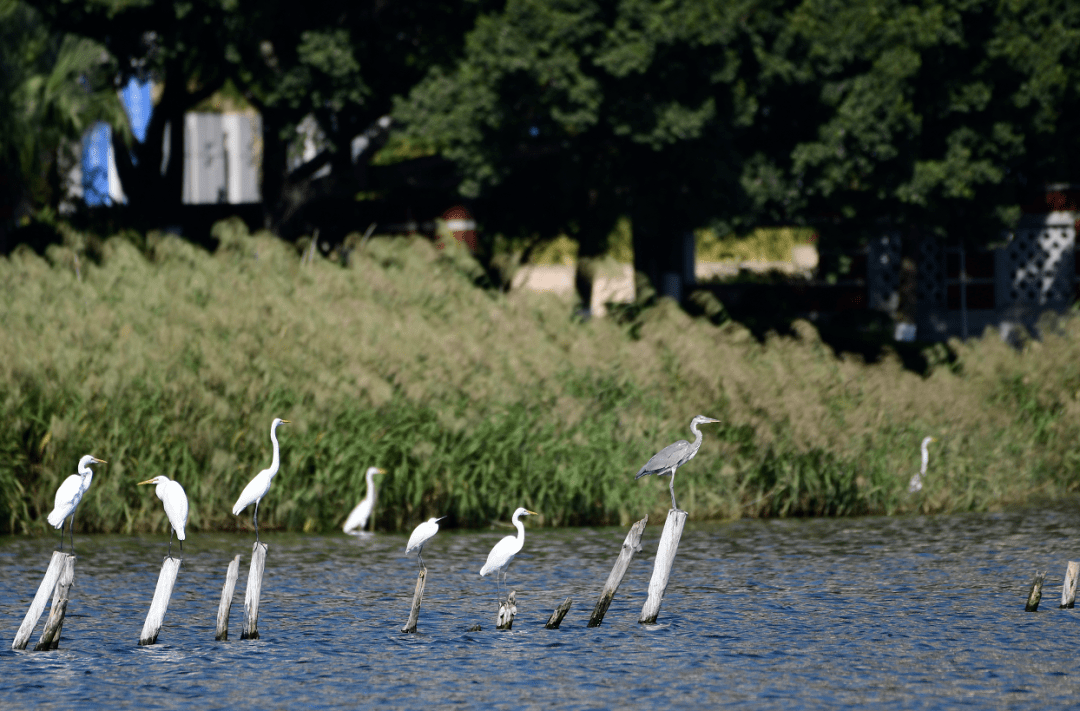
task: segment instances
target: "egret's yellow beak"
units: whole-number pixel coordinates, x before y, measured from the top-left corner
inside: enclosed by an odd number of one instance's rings
[[[281,423],[286,424],[291,424],[291,421],[290,421],[286,419],[282,419],[281,422]]]
[[[377,471],[378,474],[387,474],[387,471],[381,468],[378,468]]]
[[[93,462],[98,463],[109,463],[105,460],[97,459],[98,458],[93,458]]]
[[[939,440],[935,437],[931,437],[931,441],[934,442],[938,442]]]
[[[529,515],[533,515],[537,516],[541,514],[528,510],[527,509],[525,513]]]
[[[154,478],[150,480],[144,481],[138,483],[137,485],[145,485],[152,484],[156,483]]]

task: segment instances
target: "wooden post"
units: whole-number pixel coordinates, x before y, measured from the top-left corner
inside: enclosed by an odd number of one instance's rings
[[[231,605],[238,576],[240,555],[236,555],[227,568],[226,582],[223,586],[217,617],[215,641],[223,641],[228,639],[228,624]]]
[[[516,603],[516,591],[511,591],[507,597],[507,602],[500,605],[497,617],[497,630],[510,630],[517,612]]]
[[[416,633],[419,613],[426,581],[426,567],[419,571],[415,587],[413,599],[409,617],[407,623],[401,630],[402,633]]]
[[[638,521],[631,528],[622,544],[622,548],[615,564],[607,580],[587,626],[591,628],[600,625],[634,555],[640,548],[640,540],[644,529],[648,521],[648,515],[643,519]]]
[[[1076,594],[1078,574],[1080,574],[1080,562],[1074,561],[1070,561],[1067,566],[1067,570],[1063,584],[1062,596],[1060,609],[1073,608]]]
[[[652,576],[648,590],[648,596],[641,613],[639,623],[652,624],[656,621],[669,579],[671,569],[679,544],[688,513],[681,510],[671,509],[668,514],[658,547]]]
[[[181,562],[179,558],[165,557],[156,586],[154,596],[139,639],[139,646],[155,645],[169,603]]]
[[[568,596],[563,603],[555,609],[545,626],[546,629],[558,629],[563,619],[569,610],[572,604],[572,598]]]
[[[65,565],[66,558],[75,556],[58,551],[54,551],[46,573],[25,616],[12,644],[12,650],[24,650],[51,594],[55,591],[56,584]]]
[[[1042,589],[1045,577],[1045,573],[1040,573],[1036,572],[1029,594],[1027,602],[1024,611],[1033,612],[1037,611],[1042,595]]]
[[[257,626],[261,593],[261,588],[267,552],[267,545],[256,542],[253,547],[253,552],[245,596],[245,614],[241,639],[259,639]]]
[[[64,561],[63,568],[57,581],[49,615],[38,643],[35,647],[35,651],[43,651],[57,649],[69,599],[69,591],[73,580],[75,559],[75,555],[68,555]]]

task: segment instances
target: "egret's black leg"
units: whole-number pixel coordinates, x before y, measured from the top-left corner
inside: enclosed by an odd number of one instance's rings
[[[253,520],[257,536],[257,545],[259,542],[259,532],[258,528],[257,519],[258,507],[260,502],[256,500],[256,504],[254,512]]]
[[[73,529],[73,520],[74,514],[72,514],[69,519],[69,534],[71,546],[70,545],[71,554],[74,554]]]
[[[171,546],[173,537],[173,533],[171,527],[170,528],[170,537],[168,553],[168,557],[171,558]]]

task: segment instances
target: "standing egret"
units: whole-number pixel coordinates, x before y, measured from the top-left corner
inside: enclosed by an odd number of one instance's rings
[[[635,479],[654,474],[659,476],[670,475],[671,479],[669,486],[673,510],[678,510],[673,488],[675,471],[681,466],[687,463],[697,454],[702,442],[702,433],[696,427],[700,424],[720,422],[719,420],[701,415],[692,418],[690,427],[695,436],[693,443],[682,440],[676,442],[664,448],[650,459],[638,472]]]
[[[73,553],[73,515],[78,505],[92,482],[93,472],[88,465],[92,463],[108,463],[89,455],[85,455],[80,459],[77,470],[78,474],[68,476],[56,491],[54,503],[54,508],[47,518],[48,523],[54,527],[61,530],[60,549],[62,553],[63,537],[62,539],[64,521],[70,517],[69,526],[69,534],[71,538],[71,548]]]
[[[417,526],[411,534],[406,547],[406,555],[416,549],[418,558],[418,566],[423,569],[427,569],[422,560],[422,549],[426,542],[436,535],[439,529],[438,522],[447,517],[443,516],[438,518],[431,518]]]
[[[920,472],[913,475],[909,483],[908,489],[909,493],[915,493],[921,491],[923,485],[922,478],[925,476],[929,458],[928,445],[932,442],[938,441],[934,436],[927,436],[922,440],[921,447],[921,468]]]
[[[280,424],[289,424],[291,421],[275,418],[271,424],[270,435],[273,447],[273,458],[270,467],[259,472],[245,487],[232,510],[233,515],[239,515],[241,511],[251,504],[255,503],[253,521],[259,543],[259,534],[257,522],[258,507],[261,500],[268,492],[272,479],[277,473],[280,465],[279,446],[275,431]]]
[[[367,487],[365,497],[349,514],[343,526],[343,532],[348,533],[358,533],[365,528],[375,505],[377,493],[374,481],[374,474],[386,474],[384,470],[377,467],[369,467],[365,475]]]
[[[183,549],[183,542],[186,538],[185,529],[188,517],[189,505],[184,489],[178,482],[172,480],[165,476],[160,475],[152,479],[138,483],[138,485],[156,484],[155,493],[162,502],[171,527],[168,558],[171,557],[171,545],[174,532],[180,542],[181,556]]]
[[[525,533],[523,523],[519,520],[522,515],[540,515],[519,506],[515,511],[512,517],[512,522],[518,531],[517,536],[507,536],[500,540],[492,549],[488,555],[486,563],[479,572],[480,576],[484,576],[493,571],[497,573],[497,586],[500,606],[502,602],[501,589],[501,582],[505,577],[506,569],[515,556],[523,547]]]

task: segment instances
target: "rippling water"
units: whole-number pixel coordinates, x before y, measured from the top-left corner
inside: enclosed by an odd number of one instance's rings
[[[5,631],[0,652],[0,707],[58,707],[221,708],[234,706],[344,708],[363,706],[415,708],[421,705],[599,709],[627,707],[740,705],[761,708],[823,707],[1042,706],[1073,703],[1080,679],[1072,651],[1078,611],[1057,609],[1062,574],[1070,557],[1079,558],[1080,524],[1073,509],[941,517],[755,521],[687,525],[657,626],[637,624],[662,523],[652,523],[601,628],[584,626],[624,537],[625,529],[528,529],[525,548],[509,569],[509,585],[518,591],[518,615],[512,632],[494,631],[495,580],[477,576],[489,548],[508,531],[442,532],[424,548],[429,576],[417,635],[402,635],[416,576],[415,562],[403,557],[406,536],[271,535],[257,641],[213,641],[217,603],[229,558],[244,551],[229,630],[238,638],[251,540],[242,536],[192,535],[157,646],[136,646],[164,553],[165,537],[78,536],[75,581],[59,651],[11,652],[10,644],[48,563],[55,539],[0,538],[0,616]],[[1041,612],[1024,613],[1026,591],[1034,570],[1049,570]],[[550,612],[569,594],[575,603],[559,631],[542,628]],[[479,622],[483,632],[465,632]]]

